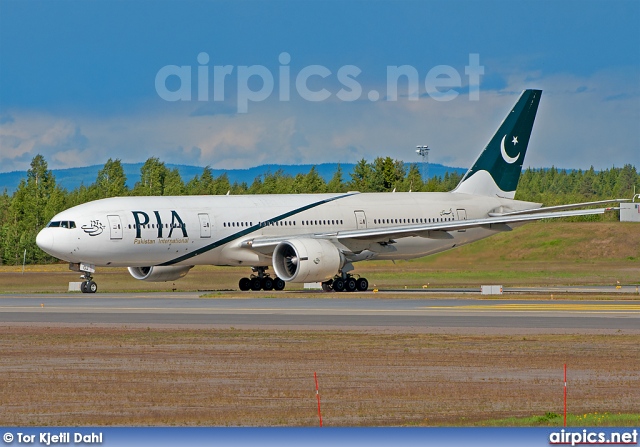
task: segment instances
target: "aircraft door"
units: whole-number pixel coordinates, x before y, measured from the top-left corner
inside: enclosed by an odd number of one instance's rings
[[[123,233],[120,216],[116,215],[107,215],[110,231],[110,239],[114,240],[123,239]]]
[[[467,216],[466,211],[465,209],[457,209],[457,212],[458,220],[467,220]],[[460,232],[464,232],[467,230],[457,230]]]
[[[366,216],[364,211],[354,211],[355,214],[357,229],[366,229],[367,225]]]
[[[200,237],[203,238],[210,238],[211,236],[211,226],[209,216],[207,213],[202,213],[198,214],[200,225]]]

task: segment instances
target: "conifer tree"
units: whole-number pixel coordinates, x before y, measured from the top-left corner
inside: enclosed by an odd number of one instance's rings
[[[103,167],[98,173],[95,185],[97,190],[97,198],[102,198],[124,196],[128,194],[128,189],[126,186],[126,176],[120,160],[119,159],[113,160],[110,157]]]

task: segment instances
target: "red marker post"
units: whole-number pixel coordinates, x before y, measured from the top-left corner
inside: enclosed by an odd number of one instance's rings
[[[567,420],[566,422],[567,414],[567,383],[566,368],[566,364],[564,364],[564,425],[566,428],[567,424]]]
[[[316,393],[318,408],[318,412],[320,427],[324,426],[323,425],[321,413],[320,400],[320,398],[318,390],[318,382],[316,372],[314,372],[314,377],[316,389]]]

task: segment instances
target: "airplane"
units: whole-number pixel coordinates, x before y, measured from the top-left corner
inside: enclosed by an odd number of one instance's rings
[[[81,292],[96,293],[97,285],[92,276],[97,267],[126,267],[135,279],[147,281],[172,281],[185,276],[194,265],[241,266],[250,267],[253,273],[239,280],[239,290],[283,290],[287,282],[300,283],[320,282],[325,291],[366,291],[369,286],[367,279],[353,274],[354,263],[371,259],[385,260],[412,259],[437,253],[467,244],[536,220],[582,215],[601,214],[612,208],[578,209],[622,200],[615,200],[563,205],[543,208],[541,204],[514,199],[542,91],[529,88],[523,92],[477,159],[454,190],[447,192],[413,192],[261,195],[117,197],[98,200],[76,206],[57,214],[37,236],[36,243],[45,252],[69,263],[69,269],[83,273]],[[275,276],[268,274],[269,267],[273,269]]]

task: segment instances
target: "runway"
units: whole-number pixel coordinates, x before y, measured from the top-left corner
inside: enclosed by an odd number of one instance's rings
[[[640,301],[596,301],[492,299],[488,300],[463,298],[447,299],[301,298],[299,294],[291,298],[200,298],[198,293],[149,293],[115,294],[104,293],[91,296],[75,294],[13,294],[0,296],[0,323],[96,324],[205,326],[322,329],[332,328],[353,329],[370,328],[404,330],[429,330],[435,328],[468,328],[507,329],[511,332],[522,330],[609,330],[640,331]]]
[[[559,286],[543,287],[539,286],[533,287],[503,287],[504,294],[573,294],[577,293],[582,294],[638,294],[640,291],[640,285],[621,285],[617,286],[613,285],[608,286],[602,285],[596,285],[588,286],[581,285],[577,286]],[[388,289],[384,292],[403,293],[433,293],[456,294],[481,294],[480,288],[440,288],[428,287],[421,289]]]

